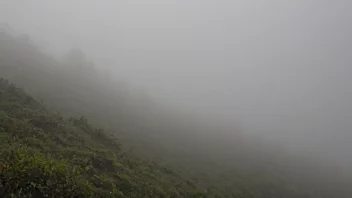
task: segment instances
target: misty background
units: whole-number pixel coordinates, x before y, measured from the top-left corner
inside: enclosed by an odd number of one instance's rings
[[[344,166],[352,166],[352,146],[350,145],[352,124],[352,92],[351,88],[352,30],[350,24],[352,4],[347,0],[330,1],[324,0],[267,1],[187,0],[125,0],[113,1],[73,0],[49,1],[41,0],[25,1],[0,0],[0,22],[8,23],[17,34],[26,33],[45,53],[50,53],[59,58],[71,48],[81,48],[97,67],[109,72],[110,77],[119,79],[146,92],[157,102],[169,107],[226,123],[235,123],[247,134],[254,134],[280,142],[289,148],[321,154],[328,159],[338,160]]]

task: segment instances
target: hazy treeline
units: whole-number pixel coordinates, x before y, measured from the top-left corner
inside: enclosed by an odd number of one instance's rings
[[[62,113],[65,117],[76,116],[86,116],[91,123],[104,128],[115,135],[123,145],[123,149],[145,159],[150,159],[170,164],[181,177],[193,180],[203,191],[211,197],[213,193],[221,197],[239,197],[242,192],[244,197],[349,197],[350,193],[349,185],[350,177],[347,173],[341,172],[334,162],[322,161],[308,154],[298,154],[289,151],[274,141],[271,142],[248,136],[241,132],[240,126],[235,126],[184,114],[180,111],[173,111],[153,101],[147,94],[137,91],[113,78],[109,77],[109,72],[100,70],[80,49],[72,49],[61,59],[56,59],[47,55],[36,48],[29,38],[17,37],[2,31],[0,38],[0,76],[22,88],[35,99],[53,111]]]

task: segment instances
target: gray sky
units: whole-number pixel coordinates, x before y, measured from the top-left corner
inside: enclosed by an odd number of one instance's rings
[[[323,148],[332,155],[352,153],[352,146],[347,146],[352,138],[352,77],[352,39],[351,18],[352,2],[348,0],[269,0],[265,1],[233,0],[82,0],[62,0],[58,1],[40,0],[23,1],[17,0],[0,0],[0,21],[8,22],[16,31],[27,33],[44,48],[58,54],[72,47],[82,48],[99,66],[111,69],[120,77],[132,84],[144,88],[158,101],[199,112],[241,121],[248,131],[269,135],[297,145],[316,149]]]

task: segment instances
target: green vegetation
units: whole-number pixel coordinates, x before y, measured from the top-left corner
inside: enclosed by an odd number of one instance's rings
[[[193,123],[189,118],[168,112],[146,98],[131,94],[128,87],[120,85],[94,70],[94,65],[78,50],[73,50],[62,60],[56,60],[40,52],[36,48],[9,35],[3,33],[0,37],[0,75],[4,77],[0,82],[0,197],[201,197],[205,198],[222,197],[247,198],[349,198],[352,193],[349,185],[351,180],[347,177],[342,177],[337,169],[325,167],[315,159],[289,154],[283,149],[265,144],[253,139],[243,138],[240,133],[229,132],[220,126]]]
[[[5,79],[0,79],[1,100],[0,105],[0,123],[1,151],[0,158],[2,162],[0,174],[1,188],[0,193],[2,197],[10,196],[25,197],[106,197],[176,197],[189,196],[198,191],[192,182],[181,178],[169,168],[151,161],[140,160],[120,151],[120,147],[115,138],[109,135],[101,129],[93,128],[84,117],[65,120],[60,114],[46,111],[44,107],[27,95],[21,90],[10,84]]]

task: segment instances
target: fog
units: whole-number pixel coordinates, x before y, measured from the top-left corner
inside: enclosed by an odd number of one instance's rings
[[[17,33],[26,33],[44,51],[59,57],[71,48],[80,48],[102,69],[111,71],[111,76],[121,79],[134,86],[143,89],[157,102],[168,106],[215,119],[239,123],[246,133],[259,134],[266,138],[281,142],[290,148],[323,154],[327,159],[338,159],[341,164],[352,165],[352,147],[349,143],[352,138],[352,92],[350,88],[352,84],[352,38],[352,31],[350,22],[352,5],[348,0],[329,1],[325,0],[256,1],[236,0],[148,0],[121,0],[117,1],[99,0],[66,0],[56,1],[38,0],[26,1],[0,0],[0,22],[8,23]]]

